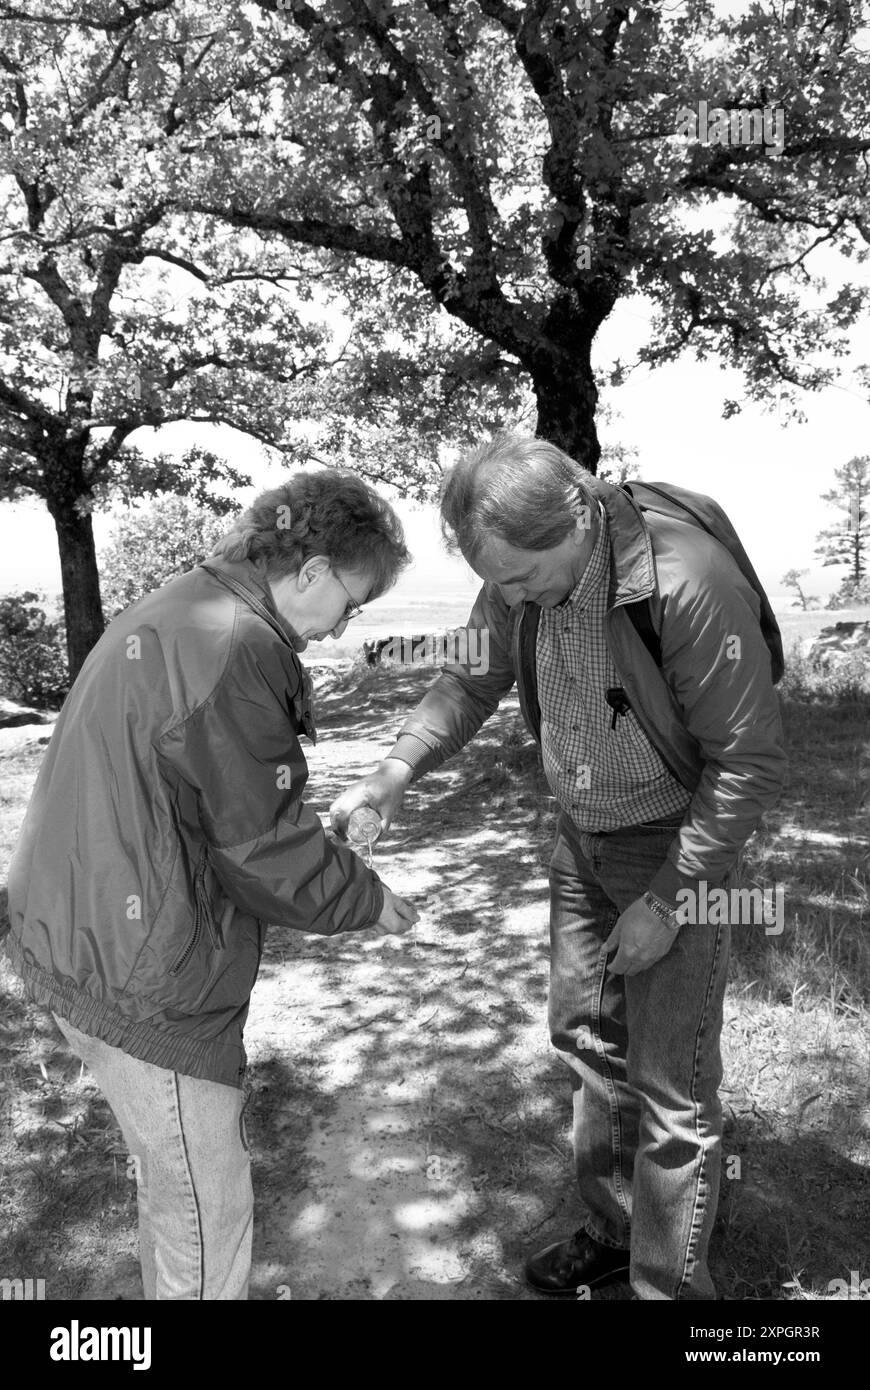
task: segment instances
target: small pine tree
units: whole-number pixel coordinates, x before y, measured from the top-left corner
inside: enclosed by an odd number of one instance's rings
[[[798,596],[791,606],[799,607],[804,611],[808,611],[817,605],[819,601],[818,596],[806,595],[803,590],[800,580],[809,573],[808,569],[799,570],[791,568],[779,581],[787,588],[794,588]]]
[[[822,496],[822,501],[837,508],[843,516],[836,525],[819,532],[816,552],[825,566],[848,564],[849,573],[828,603],[828,610],[870,602],[870,578],[868,574],[867,553],[870,542],[870,456],[856,456],[834,472],[838,484]]]

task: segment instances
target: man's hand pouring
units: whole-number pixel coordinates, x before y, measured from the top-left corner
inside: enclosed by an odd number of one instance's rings
[[[388,828],[401,806],[405,791],[413,776],[411,766],[397,758],[389,758],[382,761],[368,776],[353,783],[334,801],[330,809],[332,828],[341,840],[347,840],[348,821],[353,811],[364,806],[372,807],[381,816],[381,833]]]
[[[413,776],[411,767],[399,759],[386,759],[379,764],[369,776],[354,783],[334,801],[330,809],[331,825],[341,840],[348,840],[348,823],[354,811],[366,807],[375,811],[380,818],[380,834],[388,828],[401,806],[405,791]],[[408,902],[384,885],[384,906],[379,920],[374,929],[379,936],[407,933],[419,917],[417,910]]]

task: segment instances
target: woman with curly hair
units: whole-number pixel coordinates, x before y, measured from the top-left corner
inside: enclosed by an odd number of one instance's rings
[[[114,619],[89,656],[64,705],[40,771],[9,875],[9,957],[32,999],[50,1008],[70,1046],[88,1064],[121,1126],[137,1178],[142,1275],[146,1299],[245,1299],[249,1280],[253,1210],[250,1165],[243,1120],[244,1026],[268,924],[327,935],[350,931],[406,932],[417,917],[350,849],[327,838],[318,817],[302,800],[308,771],[298,738],[315,739],[308,678],[297,655],[309,642],[340,635],[365,603],[388,590],[409,560],[400,523],[388,504],[354,474],[326,470],[298,475],[256,499],[204,563],[147,596]]]

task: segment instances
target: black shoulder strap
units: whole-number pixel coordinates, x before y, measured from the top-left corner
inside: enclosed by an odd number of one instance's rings
[[[653,659],[657,667],[662,668],[662,653],[660,637],[656,632],[653,625],[649,605],[649,600],[645,599],[634,603],[625,605],[626,610],[637,632]]]

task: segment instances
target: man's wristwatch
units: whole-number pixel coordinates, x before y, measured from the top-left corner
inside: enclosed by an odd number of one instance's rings
[[[679,930],[681,924],[678,919],[679,909],[671,907],[654,896],[651,892],[647,891],[643,896],[643,902],[665,925],[675,932]]]

